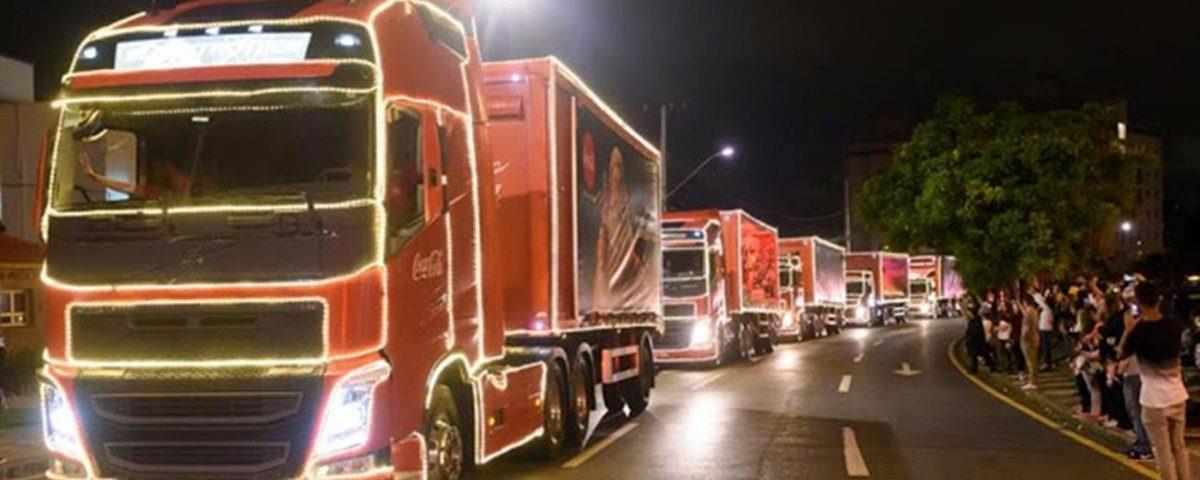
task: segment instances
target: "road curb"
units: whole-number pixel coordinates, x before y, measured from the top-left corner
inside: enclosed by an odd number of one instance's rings
[[[1096,424],[1076,419],[1072,413],[1041,397],[1036,393],[1021,390],[1006,379],[996,376],[982,368],[978,374],[970,374],[964,366],[966,359],[962,338],[950,344],[947,354],[952,365],[967,379],[989,394],[1051,429],[1057,431],[1086,447],[1119,463],[1148,478],[1154,479],[1158,478],[1156,470],[1152,467],[1126,457],[1123,452],[1128,446],[1128,441],[1116,433]]]

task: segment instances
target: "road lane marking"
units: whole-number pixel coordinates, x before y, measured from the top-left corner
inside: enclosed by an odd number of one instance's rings
[[[877,340],[879,341],[874,342],[872,346],[877,347],[884,343],[884,339]]]
[[[849,427],[843,427],[842,431],[843,435],[844,453],[847,476],[861,478],[870,476],[870,474],[858,445],[857,439],[854,430]]]
[[[851,375],[843,375],[840,382],[838,389],[838,393],[848,393],[851,385],[852,377]]]
[[[581,465],[623,436],[627,434],[637,427],[638,423],[628,423],[590,447],[572,459],[562,465],[562,468],[572,469]]]
[[[698,390],[719,379],[729,372],[718,372],[711,375],[707,378],[697,383],[691,387],[691,390]]]
[[[860,363],[863,359],[865,355],[866,354],[861,352],[853,359],[854,363]]]
[[[959,342],[951,342],[947,351],[950,362],[963,376],[982,390],[997,399],[1049,428],[1062,434],[1090,449],[1117,462],[1150,479],[1158,479],[1156,470],[1111,450],[1095,441],[1073,431],[997,391],[995,388],[973,375],[969,374],[954,353],[955,345]]]

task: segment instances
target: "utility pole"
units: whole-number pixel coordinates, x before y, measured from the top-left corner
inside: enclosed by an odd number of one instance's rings
[[[661,168],[659,185],[660,195],[660,212],[664,213],[668,210],[666,190],[669,180],[667,175],[668,171],[668,120],[670,109],[669,104],[664,103],[660,108],[660,132],[659,147],[661,159]]]
[[[850,187],[848,175],[844,172],[843,176],[844,218],[844,232],[846,249],[848,252],[852,251],[851,228],[850,205]]]

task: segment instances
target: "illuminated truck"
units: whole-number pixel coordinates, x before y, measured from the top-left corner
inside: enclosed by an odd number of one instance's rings
[[[591,412],[600,407],[645,410],[654,378],[652,336],[661,330],[658,154],[557,60],[482,66],[468,1],[315,0],[301,2],[198,0],[128,18],[86,37],[64,82],[58,127],[44,161],[41,226],[48,248],[43,274],[46,353],[41,386],[51,478],[207,479],[454,478],[519,446],[553,456],[583,442]]]
[[[845,249],[819,237],[784,238],[779,240],[781,286],[786,304],[790,307],[787,313],[795,318],[795,322],[783,321],[784,326],[792,323],[796,325],[794,333],[804,338],[812,338],[838,332],[842,324],[846,306],[845,269]]]
[[[851,323],[873,325],[882,324],[889,320],[900,323],[906,321],[909,295],[909,258],[908,254],[885,252],[854,252],[845,254],[847,299],[846,322]]]
[[[910,297],[909,306],[911,314],[929,317],[947,317],[957,315],[959,311],[959,300],[963,292],[963,282],[954,269],[955,258],[951,256],[929,255],[911,256],[910,265]]]
[[[701,210],[682,212],[668,212],[663,215],[663,303],[666,330],[655,342],[656,361],[660,363],[705,363],[714,364],[737,361],[755,354],[764,355],[772,351],[783,314],[783,305],[779,286],[778,257],[778,237],[776,229],[739,210]]]

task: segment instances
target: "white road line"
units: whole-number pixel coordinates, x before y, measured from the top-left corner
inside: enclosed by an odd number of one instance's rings
[[[860,353],[853,359],[854,363],[860,363],[863,359],[865,355],[865,353]]]
[[[858,445],[855,433],[851,427],[843,427],[842,431],[843,435],[844,453],[847,475],[851,477],[869,477],[870,474]]]
[[[698,390],[704,387],[718,379],[724,376],[728,372],[718,372],[711,375],[707,378],[695,384],[691,388],[691,390]]]
[[[852,377],[851,375],[843,375],[840,382],[838,389],[838,393],[848,393],[851,385]]]
[[[884,339],[881,339],[873,343],[873,347],[877,347],[884,343]]]
[[[639,425],[636,423],[630,423],[623,426],[597,443],[586,449],[586,450],[562,465],[562,468],[575,468],[586,462],[601,451],[623,436],[627,434]]]

